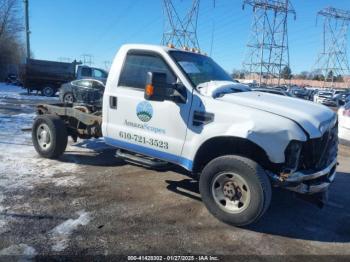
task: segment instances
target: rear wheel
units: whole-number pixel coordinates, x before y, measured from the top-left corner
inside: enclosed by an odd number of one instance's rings
[[[255,162],[243,157],[230,155],[216,158],[209,163],[204,169],[200,177],[199,187],[203,202],[211,213],[220,220],[226,223],[237,226],[242,226],[254,223],[265,213],[269,206],[271,198],[271,185],[269,180],[263,169]]]
[[[33,124],[32,133],[32,138],[33,144],[36,150],[42,157],[54,159],[60,157],[63,153],[67,145],[68,137],[67,131],[64,123],[58,116],[54,115],[39,115],[35,120]]]
[[[55,89],[53,87],[47,86],[43,88],[42,91],[42,95],[49,97],[51,97],[55,95]]]

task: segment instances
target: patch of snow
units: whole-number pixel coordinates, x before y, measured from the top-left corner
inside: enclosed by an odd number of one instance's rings
[[[53,240],[54,244],[52,247],[52,250],[58,252],[63,251],[68,245],[70,236],[73,232],[75,230],[81,225],[84,226],[88,224],[90,222],[91,218],[90,213],[83,211],[79,211],[81,212],[78,212],[79,217],[76,219],[70,219],[57,226],[53,229],[50,232],[51,239]]]
[[[79,158],[74,155],[80,153],[84,154],[99,151],[109,147],[104,143],[103,139],[93,139],[89,141],[81,141],[67,146],[67,151],[75,154],[64,157],[67,161],[46,159],[39,156],[32,145],[31,136],[31,131],[24,131],[21,129],[31,127],[36,114],[24,110],[23,97],[18,87],[8,86],[4,87],[0,82],[0,102],[11,106],[3,107],[0,104],[0,109],[3,109],[0,114],[0,203],[0,234],[8,231],[10,222],[17,219],[7,216],[1,215],[4,211],[24,210],[30,212],[31,206],[31,202],[26,202],[18,205],[13,193],[14,191],[31,190],[39,185],[52,184],[58,187],[76,187],[81,185],[85,182],[77,175],[84,172],[83,166],[79,164]],[[90,219],[90,214],[85,212],[81,212],[78,219],[71,219],[53,229],[50,234],[54,241],[53,250],[59,251],[65,249],[68,244],[70,235],[80,225],[85,225],[89,223]],[[36,251],[21,245],[12,246],[7,249],[2,250],[3,253],[9,253],[13,252],[30,254]],[[15,99],[1,100],[5,92]],[[4,207],[4,201],[8,195],[12,198]]]
[[[29,132],[23,133],[22,128],[27,127],[31,127],[31,126],[36,115],[34,113],[30,114],[21,114],[13,115],[1,114],[0,112],[0,142],[1,144],[5,143],[9,143],[7,146],[8,148],[13,139],[16,142],[23,142],[23,139],[28,137]]]
[[[4,200],[5,198],[3,194],[0,192],[0,205]],[[0,212],[2,212],[1,205],[0,207]]]
[[[65,182],[60,182],[60,178],[55,178],[54,181],[50,181],[55,174],[64,173],[79,173],[80,167],[74,163],[69,163],[42,158],[39,157],[34,148],[31,141],[31,132],[26,132],[22,131],[22,128],[27,127],[31,127],[35,114],[31,114],[24,114],[10,115],[0,114],[0,152],[3,152],[0,157],[1,162],[0,167],[0,186],[7,190],[21,187],[30,188],[38,184],[49,182],[53,182],[57,185],[64,184],[68,184],[66,176],[61,179]],[[72,182],[74,180],[72,176],[68,179]],[[81,181],[75,183],[76,186],[81,183]]]
[[[0,216],[0,234],[2,234],[6,232],[7,230],[8,221]]]
[[[0,101],[4,99],[18,99],[37,100],[52,100],[54,101],[58,99],[57,97],[47,97],[39,95],[37,95],[34,93],[28,95],[26,89],[23,88],[18,86],[8,85],[4,83],[0,83]]]
[[[98,138],[96,139],[92,139],[79,141],[73,145],[76,147],[80,147],[78,148],[86,149],[91,152],[96,151],[94,152],[102,151],[104,150],[114,148],[106,144],[103,138]]]
[[[60,187],[77,187],[83,184],[83,181],[79,179],[75,176],[62,176],[64,177],[53,178],[52,177],[51,182],[55,184],[55,186]]]
[[[32,247],[28,245],[24,244],[16,244],[18,245],[13,245],[1,250],[0,251],[0,256],[21,256],[22,258],[22,259],[18,261],[25,261],[25,259],[30,259],[34,257],[37,253],[36,250]]]
[[[24,91],[24,89],[18,86],[10,85],[5,84],[7,83],[1,83],[0,81],[0,93],[11,92],[17,92]]]

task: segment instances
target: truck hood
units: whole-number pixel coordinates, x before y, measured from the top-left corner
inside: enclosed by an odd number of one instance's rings
[[[227,94],[225,91],[229,89],[231,84],[232,87],[237,87],[235,83],[221,82],[215,81],[217,82],[211,82],[202,89],[207,96],[217,97],[216,100],[248,107],[267,112],[287,118],[295,122],[305,130],[311,138],[321,137],[324,133],[336,119],[335,113],[326,107],[312,102],[290,97],[259,92],[242,92]],[[217,92],[224,89],[224,96],[217,96]]]
[[[336,115],[329,109],[324,106],[316,104],[312,102],[302,100],[297,98],[293,98],[271,94],[258,92],[245,92],[243,93],[229,94],[217,99],[223,101],[261,110],[287,118],[296,122],[309,134],[310,138],[320,137],[328,127],[322,127],[325,125],[331,125]]]

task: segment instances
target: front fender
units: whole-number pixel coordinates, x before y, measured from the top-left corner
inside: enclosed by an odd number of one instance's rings
[[[245,139],[249,140],[263,149],[271,162],[277,164],[285,162],[285,150],[291,140],[306,141],[307,137],[304,131],[293,121],[277,115],[256,111],[254,114],[254,119],[247,111],[245,115],[238,115],[232,118],[235,120],[232,122],[227,121],[227,116],[221,115],[215,116],[215,121],[202,127],[201,131],[193,130],[189,130],[183,150],[183,156],[189,159],[194,159],[197,152],[201,145],[210,139],[217,137],[231,137]],[[201,135],[197,135],[199,131]]]

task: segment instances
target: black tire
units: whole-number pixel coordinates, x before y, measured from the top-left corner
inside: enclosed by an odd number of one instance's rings
[[[73,93],[69,92],[65,93],[63,97],[63,101],[62,102],[67,104],[71,104],[74,103],[75,100],[74,97]],[[70,95],[72,99],[70,100],[72,101],[67,101],[69,100],[68,98]]]
[[[43,88],[41,92],[43,96],[50,97],[54,96],[56,92],[55,90],[56,89],[50,86],[47,86]]]
[[[39,115],[34,121],[32,131],[32,141],[36,151],[41,156],[46,158],[55,159],[60,157],[64,152],[67,146],[68,136],[66,127],[64,123],[58,116],[54,115]],[[41,145],[39,140],[38,129],[43,127],[47,128],[49,135],[49,139],[50,141],[46,148]]]
[[[249,159],[239,156],[229,155],[216,158],[207,164],[203,170],[200,177],[199,186],[202,200],[210,213],[220,220],[231,225],[238,226],[242,226],[254,223],[264,214],[270,205],[271,197],[271,184],[264,170],[255,162]],[[245,180],[249,189],[249,201],[242,211],[237,211],[235,214],[224,208],[225,200],[221,205],[215,201],[213,190],[218,185],[213,185],[219,177],[227,173],[234,173]]]

